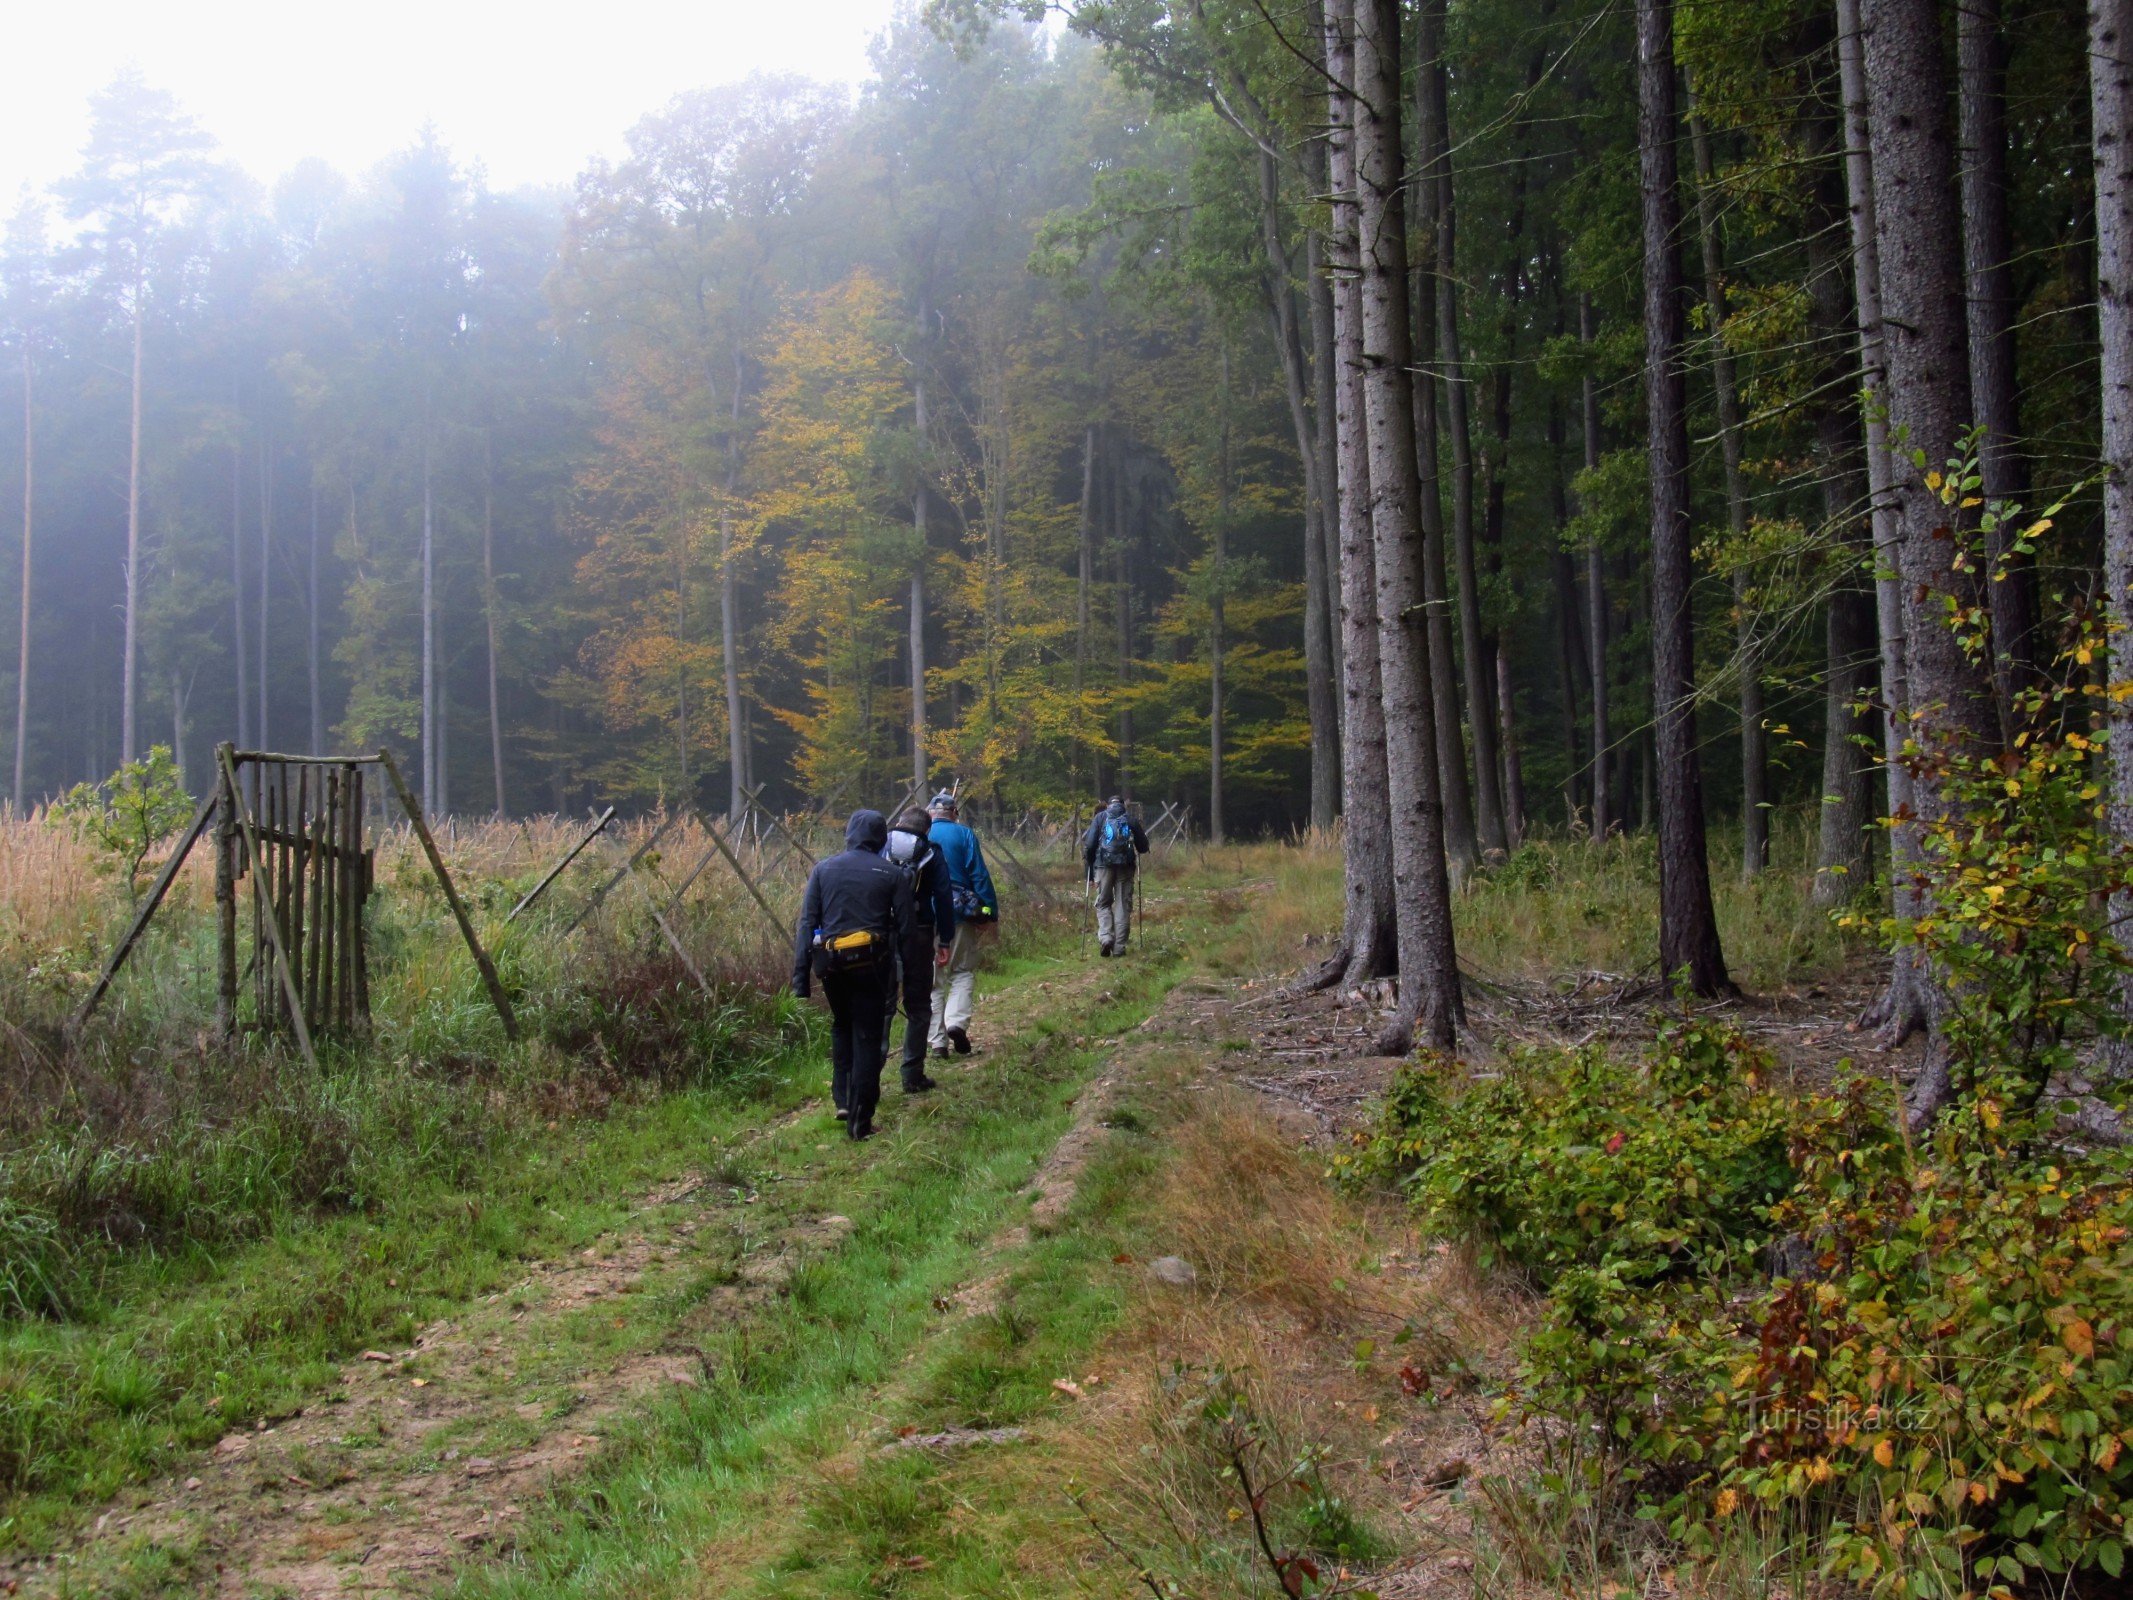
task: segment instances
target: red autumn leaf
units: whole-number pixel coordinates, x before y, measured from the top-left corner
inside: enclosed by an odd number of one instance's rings
[[[1619,1152],[1626,1141],[1626,1135],[1620,1131],[1610,1137],[1605,1145],[1606,1154],[1613,1155]]]
[[[1430,1385],[1430,1378],[1428,1373],[1412,1365],[1403,1365],[1398,1374],[1401,1387],[1406,1394],[1412,1397],[1419,1397],[1427,1393]]]

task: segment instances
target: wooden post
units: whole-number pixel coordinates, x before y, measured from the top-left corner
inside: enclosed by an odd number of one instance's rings
[[[615,806],[609,805],[599,816],[591,828],[538,884],[522,898],[506,918],[507,926],[516,920],[520,914],[534,904],[588,845],[605,831],[615,814]]]
[[[754,788],[742,790],[753,812],[767,819],[770,823],[808,863],[811,869],[817,863],[815,857],[788,827],[782,818],[762,805],[760,799],[762,784]],[[782,852],[778,860],[783,861]]]
[[[381,750],[378,758],[394,789],[440,885],[504,1025],[507,1037],[515,1041],[520,1037],[515,1016],[492,963],[478,937],[416,801],[388,750]]]
[[[213,792],[216,810],[215,835],[215,896],[217,929],[217,981],[216,1026],[218,1036],[226,1046],[235,1036],[238,980],[236,886],[236,792],[223,771],[231,747],[226,742],[218,747]]]
[[[789,935],[783,921],[771,906],[728,845],[720,832],[705,819],[699,817],[699,824],[704,826],[712,841],[763,912],[776,940],[781,944]]]
[[[627,872],[652,851],[666,834],[681,821],[685,813],[676,811],[628,858],[626,866],[615,871],[600,887],[562,933],[566,937],[591,916],[615,887],[621,883]]]
[[[308,1029],[303,1018],[301,1000],[296,989],[277,916],[269,915],[265,922],[271,939],[275,969],[280,979],[282,993],[291,1008],[291,1022],[306,1062],[316,1071],[317,1061]],[[263,870],[257,835],[248,809],[239,808],[238,818],[244,834],[255,874]],[[218,751],[222,767],[234,791],[237,786],[236,773],[227,744]],[[267,888],[255,876],[255,885]]]
[[[216,809],[217,797],[212,793],[199,806],[190,824],[156,878],[123,937],[115,948],[93,988],[69,1021],[68,1032],[78,1029],[96,1008],[158,909],[177,873]],[[221,876],[218,870],[218,898]]]

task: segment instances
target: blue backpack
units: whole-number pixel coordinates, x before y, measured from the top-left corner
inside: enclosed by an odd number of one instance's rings
[[[1103,819],[1097,845],[1096,858],[1099,864],[1112,867],[1131,866],[1136,865],[1138,856],[1130,820],[1122,814],[1107,813]]]

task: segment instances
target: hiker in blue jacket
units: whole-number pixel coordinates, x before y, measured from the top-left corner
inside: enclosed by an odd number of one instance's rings
[[[1108,957],[1124,954],[1130,934],[1131,910],[1139,857],[1151,848],[1144,830],[1129,814],[1122,796],[1113,795],[1095,818],[1082,843],[1088,879],[1095,891],[1100,955]]]
[[[927,806],[932,819],[929,840],[946,866],[955,927],[945,963],[946,995],[934,1008],[929,1038],[935,1057],[945,1057],[951,1048],[965,1056],[972,1051],[968,1030],[974,1007],[975,977],[984,941],[997,929],[998,903],[995,887],[976,834],[958,820],[959,803],[953,791],[941,791]]]
[[[905,873],[914,890],[913,922],[902,949],[901,996],[906,1020],[901,1062],[901,1085],[907,1093],[924,1093],[939,1086],[924,1070],[934,1008],[935,970],[951,953],[956,923],[948,869],[931,837],[932,820],[926,811],[913,807],[894,820],[882,856]],[[885,1034],[883,1050],[890,1048]]]

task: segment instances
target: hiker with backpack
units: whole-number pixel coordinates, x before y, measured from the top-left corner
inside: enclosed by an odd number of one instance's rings
[[[1122,796],[1113,795],[1096,817],[1083,840],[1083,853],[1088,879],[1094,887],[1100,955],[1106,958],[1124,954],[1130,934],[1132,903],[1139,857],[1151,848],[1145,831],[1129,814]]]
[[[853,1141],[872,1136],[891,1005],[897,989],[899,957],[913,922],[912,885],[902,869],[881,858],[889,831],[882,813],[864,808],[853,813],[848,824],[845,850],[818,863],[809,876],[797,929],[791,984],[794,994],[805,999],[819,977],[832,1017],[832,1097]]]
[[[943,968],[946,979],[945,1003],[935,1006],[929,1035],[933,1056],[946,1058],[952,1045],[956,1054],[969,1055],[973,1049],[967,1030],[974,1010],[975,977],[984,941],[998,926],[998,904],[995,888],[975,832],[958,820],[959,800],[951,789],[936,794],[927,807],[932,819],[929,840],[941,855],[949,879],[954,931]]]
[[[906,1022],[901,1061],[901,1084],[906,1093],[924,1093],[939,1086],[924,1070],[932,1017],[936,965],[947,961],[957,927],[947,865],[930,839],[932,819],[926,811],[913,806],[894,820],[881,855],[904,874],[913,892],[913,919],[902,949],[901,992]],[[883,1050],[886,1057],[893,1032],[893,1021],[884,1028]],[[896,995],[892,992],[888,1006],[893,1016]]]

